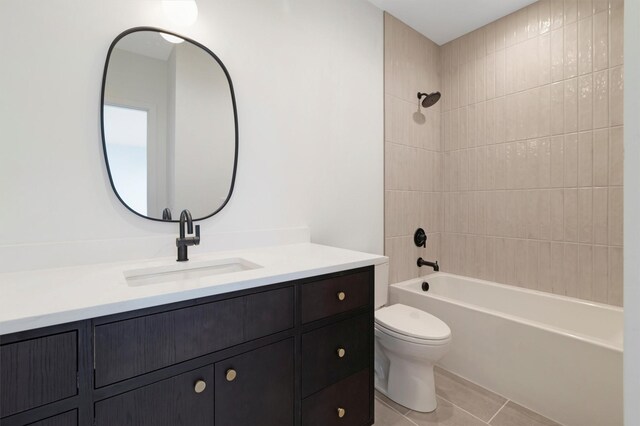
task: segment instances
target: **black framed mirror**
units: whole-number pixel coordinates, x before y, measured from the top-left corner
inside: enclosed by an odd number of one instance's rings
[[[182,209],[189,209],[195,220],[202,220],[219,212],[228,202],[233,192],[238,158],[238,124],[236,103],[231,77],[221,60],[210,50],[198,42],[174,33],[153,27],[137,27],[125,31],[116,37],[108,51],[103,76],[101,98],[101,130],[105,162],[111,185],[116,195],[126,208],[138,215],[152,220],[178,222]]]

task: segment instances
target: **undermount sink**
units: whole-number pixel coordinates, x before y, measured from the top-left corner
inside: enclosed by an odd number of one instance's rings
[[[129,286],[140,286],[164,283],[174,281],[190,281],[213,276],[261,268],[261,266],[253,263],[241,258],[230,258],[207,261],[178,263],[153,267],[135,269],[124,271],[125,278]]]

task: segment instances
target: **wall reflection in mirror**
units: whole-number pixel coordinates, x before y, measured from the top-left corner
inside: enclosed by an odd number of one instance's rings
[[[234,96],[230,78],[223,65],[214,54],[195,42],[151,29],[131,29],[116,38],[108,55],[103,84],[102,127],[105,155],[113,188],[122,202],[135,213],[156,220],[177,220],[182,209],[189,209],[195,219],[202,219],[219,211],[227,202],[233,189],[237,152],[237,122]]]

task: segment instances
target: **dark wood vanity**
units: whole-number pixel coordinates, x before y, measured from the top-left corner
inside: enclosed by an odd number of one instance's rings
[[[373,266],[348,271],[134,311],[41,329],[26,331],[0,337],[0,422],[2,426],[32,425],[43,426],[197,426],[204,425],[227,426],[364,426],[373,424],[373,319],[374,275]]]

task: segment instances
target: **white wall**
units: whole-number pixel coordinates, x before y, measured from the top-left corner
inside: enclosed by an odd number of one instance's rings
[[[625,425],[630,426],[640,425],[640,363],[640,292],[640,191],[638,187],[640,180],[640,38],[640,1],[625,1],[624,42],[625,71],[624,104],[625,139],[624,170],[624,225],[625,229],[624,240],[624,304],[625,308],[624,385]]]
[[[99,116],[100,87],[106,51],[114,37],[127,28],[146,25],[175,30],[204,44],[217,53],[230,71],[236,91],[240,128],[240,152],[235,192],[228,206],[220,214],[203,222],[203,246],[207,245],[206,233],[214,233],[309,226],[315,242],[382,254],[383,238],[383,13],[364,0],[245,0],[241,1],[199,0],[199,21],[187,30],[172,28],[162,13],[160,1],[132,0],[101,1],[95,0],[16,0],[0,2],[0,58],[0,204],[0,242],[6,252],[16,252],[27,244],[163,236],[170,243],[177,232],[177,225],[152,222],[133,215],[120,204],[109,186],[101,151]],[[10,269],[7,259],[2,257],[0,270]]]

